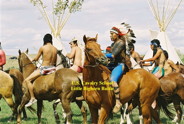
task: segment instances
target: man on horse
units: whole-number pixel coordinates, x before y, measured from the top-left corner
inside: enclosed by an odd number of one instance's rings
[[[77,40],[73,40],[69,43],[71,46],[71,52],[69,53],[67,53],[66,57],[70,58],[68,59],[73,59],[73,65],[69,68],[77,72],[81,73],[83,68],[82,67],[82,51],[80,47],[78,47]]]
[[[152,72],[156,77],[160,79],[160,78],[164,76],[164,65],[166,58],[164,54],[162,47],[161,49],[160,41],[157,39],[153,39],[151,42],[150,46],[153,51],[153,57],[145,60],[141,60],[140,62],[144,64],[141,65],[146,66],[151,66],[154,62],[155,64],[155,66]],[[149,63],[143,63],[145,62],[151,62]]]
[[[1,41],[0,43],[0,70],[3,70],[3,65],[6,64],[6,57],[5,53],[2,48],[1,45]]]
[[[40,48],[37,55],[36,56],[32,61],[38,61],[38,59],[39,59],[41,55],[42,57],[42,61],[43,59],[41,66],[41,67],[36,70],[24,80],[24,83],[27,83],[28,89],[31,96],[31,98],[29,102],[25,105],[26,107],[30,106],[37,101],[34,95],[33,90],[33,84],[31,82],[37,78],[41,75],[44,75],[48,73],[48,72],[52,72],[55,71],[56,62],[57,58],[57,50],[52,44],[52,38],[51,34],[46,34],[43,39],[44,42],[42,47],[40,47]]]
[[[119,89],[118,82],[121,76],[125,73],[128,68],[125,63],[126,63],[126,40],[122,37],[129,31],[125,32],[120,31],[120,29],[116,27],[113,27],[110,31],[110,37],[113,42],[111,46],[111,52],[113,53],[108,53],[107,52],[106,57],[110,58],[114,58],[114,61],[115,67],[112,71],[111,76],[111,81],[113,82],[112,86],[114,87],[114,91],[116,100],[116,104],[113,110],[114,113],[117,113],[120,109],[122,106],[122,105],[119,99]]]

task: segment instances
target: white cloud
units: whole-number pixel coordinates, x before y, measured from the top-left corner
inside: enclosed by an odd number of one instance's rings
[[[123,21],[130,24],[135,33],[137,37],[136,50],[141,54],[145,52],[149,48],[148,43],[150,39],[149,29],[158,30],[158,27],[149,8],[147,1],[143,0],[85,0],[81,12],[73,14],[61,33],[62,37],[62,41],[66,46],[69,51],[68,43],[74,36],[81,41],[84,34],[93,38],[98,32],[99,36],[98,41],[101,45],[104,50],[107,46],[111,44],[109,36],[109,31],[113,26],[118,24]],[[1,13],[0,24],[0,40],[4,42],[3,44],[3,48],[11,49],[18,48],[24,48],[31,47],[33,51],[42,45],[42,39],[45,33],[49,32],[50,30],[37,9],[27,0],[0,0],[1,4],[0,9]],[[170,40],[177,41],[177,43],[173,42],[175,46],[179,49],[183,50],[184,42],[182,41],[184,38],[184,22],[183,15],[182,11],[184,7],[184,2],[181,6],[178,11],[178,12],[169,26],[167,31],[169,36]],[[9,50],[8,53],[12,53],[13,50]]]

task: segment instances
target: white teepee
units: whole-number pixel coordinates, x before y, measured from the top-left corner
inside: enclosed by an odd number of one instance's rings
[[[41,13],[43,17],[47,23],[51,31],[53,38],[53,44],[58,50],[62,50],[62,52],[65,56],[66,54],[66,50],[62,42],[61,41],[61,31],[70,17],[72,13],[74,13],[80,10],[81,10],[82,4],[84,0],[46,0],[30,0],[31,3],[38,8]]]
[[[169,24],[173,18],[176,12],[182,1],[183,0],[148,0],[148,2],[155,18],[158,24],[160,31],[150,31],[151,36],[151,40],[154,39],[158,39],[160,42],[162,48],[167,51],[169,55],[169,59],[173,61],[174,63],[178,62],[182,63],[181,59],[179,58],[178,54],[177,54],[175,49],[171,43],[166,33],[166,30]],[[153,53],[151,49],[149,49],[147,53],[145,55],[144,59],[147,59],[152,57]]]

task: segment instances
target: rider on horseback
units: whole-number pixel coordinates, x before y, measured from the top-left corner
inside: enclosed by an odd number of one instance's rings
[[[114,113],[117,113],[120,109],[122,106],[122,105],[119,98],[119,89],[118,82],[121,76],[125,73],[128,68],[125,63],[126,61],[126,41],[123,36],[128,32],[128,31],[124,33],[118,28],[117,27],[113,27],[110,31],[110,37],[113,42],[111,46],[111,52],[113,53],[106,53],[106,57],[110,58],[114,58],[114,61],[115,67],[112,71],[111,76],[111,80],[113,83],[114,91],[116,100],[116,104],[113,110]]]
[[[50,70],[51,71],[55,70],[57,55],[57,50],[52,44],[52,38],[51,34],[46,34],[43,39],[44,43],[42,47],[40,47],[40,48],[37,55],[36,56],[32,61],[38,61],[38,58],[39,60],[40,56],[42,56],[42,60],[43,60],[41,67],[36,70],[24,80],[24,83],[28,83],[27,84],[31,98],[29,102],[25,105],[26,107],[30,106],[37,101],[35,98],[33,91],[33,84],[31,82],[37,78],[41,75],[43,75]]]
[[[73,59],[73,65],[69,68],[77,72],[81,73],[83,68],[82,67],[82,51],[80,47],[78,47],[77,40],[73,40],[69,43],[71,46],[71,52],[66,55],[66,57],[70,58],[68,59]]]
[[[152,40],[150,46],[153,51],[153,57],[145,60],[143,60],[139,61],[143,63],[142,65],[145,66],[151,66],[154,62],[155,64],[155,66],[152,72],[156,77],[160,79],[160,78],[164,76],[164,64],[166,60],[166,58],[164,54],[163,50],[160,45],[160,41],[157,39],[153,39],[155,40]],[[151,62],[149,63],[144,63],[145,62]]]

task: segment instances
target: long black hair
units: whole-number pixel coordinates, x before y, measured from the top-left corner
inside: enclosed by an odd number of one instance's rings
[[[157,52],[157,48],[160,47],[161,49],[160,41],[158,39],[154,39],[151,41],[151,45],[154,45],[153,52],[153,57]]]
[[[45,35],[43,39],[43,45],[48,44],[46,43],[50,43],[53,44],[52,39],[52,35],[48,33],[48,34]]]
[[[168,52],[165,50],[163,50],[163,52],[167,61],[168,57],[169,58]]]

